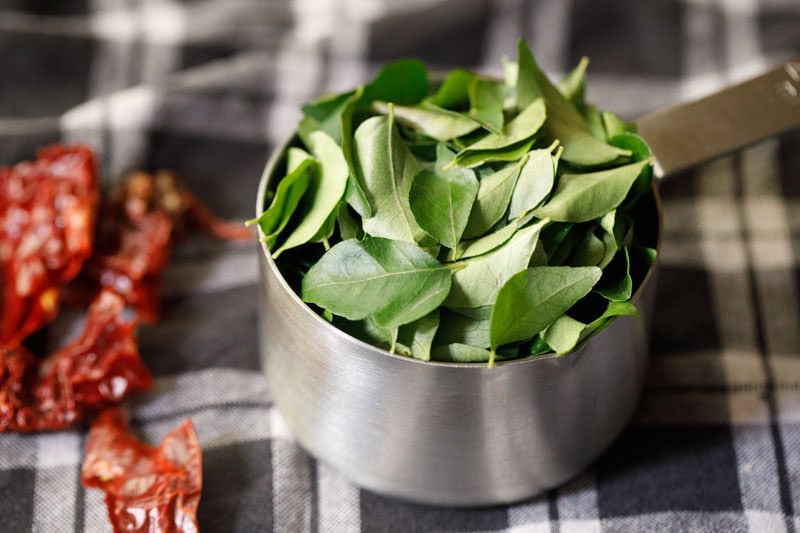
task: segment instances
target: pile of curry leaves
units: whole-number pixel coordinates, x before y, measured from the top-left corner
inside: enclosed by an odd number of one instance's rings
[[[304,106],[296,142],[285,151],[285,175],[271,192],[271,203],[256,222],[281,271],[306,302],[319,307],[323,316],[341,329],[373,345],[424,360],[456,362],[487,362],[549,353],[568,354],[619,316],[638,314],[630,299],[655,259],[658,220],[651,188],[653,158],[648,147],[631,125],[584,102],[587,60],[582,60],[558,86],[550,82],[523,41],[519,42],[518,63],[504,62],[505,80],[494,80],[457,68],[435,83],[428,78],[424,64],[416,60],[399,60],[384,67],[372,82],[345,93],[327,96]]]

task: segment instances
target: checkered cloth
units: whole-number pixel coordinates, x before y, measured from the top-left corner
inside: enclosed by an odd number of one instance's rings
[[[259,363],[256,335],[257,246],[196,238],[176,250],[167,277],[161,324],[139,328],[142,358],[157,376],[154,390],[130,402],[135,433],[154,444],[186,416],[193,417],[203,448],[204,489],[198,517],[203,531],[347,532],[352,531],[721,531],[800,531],[800,133],[755,146],[664,182],[665,224],[650,370],[636,420],[595,464],[566,485],[526,502],[485,509],[430,508],[396,501],[354,487],[338,473],[314,461],[296,444],[272,402]],[[104,181],[113,180],[129,169],[174,168],[212,209],[227,218],[252,217],[258,178],[272,148],[289,134],[299,117],[298,105],[324,92],[350,88],[370,77],[386,60],[417,55],[435,68],[467,66],[498,75],[501,55],[515,56],[515,39],[525,35],[544,68],[557,77],[584,55],[590,56],[589,99],[628,118],[702,94],[756,73],[800,50],[800,4],[795,0],[539,0],[270,0],[61,0],[57,2],[15,0],[0,6],[0,163],[32,158],[37,146],[56,141],[88,143],[98,151]],[[109,531],[102,493],[81,488],[78,476],[87,434],[85,428],[42,435],[0,435],[0,531]],[[75,317],[65,316],[45,332],[43,346],[56,346],[75,331]]]

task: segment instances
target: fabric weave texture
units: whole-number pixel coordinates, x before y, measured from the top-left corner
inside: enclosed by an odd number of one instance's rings
[[[273,403],[260,367],[256,328],[257,243],[227,243],[196,236],[176,249],[166,275],[162,322],[139,328],[140,352],[157,379],[154,390],[130,402],[135,433],[153,444],[188,415],[193,418],[204,452],[204,489],[198,515],[201,531],[349,532],[353,531],[540,532],[800,532],[800,133],[796,130],[663,181],[664,225],[648,377],[635,419],[608,451],[577,478],[541,496],[511,505],[480,509],[434,508],[397,501],[356,488],[336,471],[314,461],[297,445]],[[58,2],[12,0],[0,3],[0,165],[34,157],[36,147],[53,142],[83,142],[96,149],[106,185],[128,170],[172,168],[220,216],[244,220],[253,216],[257,182],[270,153],[297,125],[300,104],[324,93],[348,89],[370,78],[387,60],[417,56],[438,71],[461,66],[499,75],[502,55],[515,56],[517,37],[525,37],[545,70],[557,79],[585,55],[591,57],[587,99],[628,119],[741,81],[800,51],[800,4],[795,0],[537,0],[62,0]],[[38,435],[0,434],[0,530],[8,532],[110,531],[101,492],[82,488],[78,477],[88,431],[83,429]],[[69,312],[43,334],[42,348],[57,346],[75,332],[79,314]]]

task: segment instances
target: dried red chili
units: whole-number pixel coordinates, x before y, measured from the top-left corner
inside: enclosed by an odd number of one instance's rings
[[[52,319],[58,311],[62,286],[77,275],[84,262],[91,254],[95,219],[99,196],[95,162],[91,150],[82,146],[68,147],[60,145],[52,145],[39,150],[37,161],[20,163],[12,167],[0,167],[0,287],[3,293],[0,311],[0,346],[11,348],[18,346],[26,337]]]
[[[161,171],[154,175],[142,172],[132,173],[122,182],[103,206],[97,237],[97,252],[88,263],[80,283],[90,294],[102,288],[108,288],[125,297],[127,302],[138,311],[141,320],[154,323],[158,318],[163,273],[168,263],[171,243],[184,236],[195,227],[220,238],[233,239],[250,239],[254,235],[241,224],[230,223],[216,217],[169,172]]]
[[[198,532],[196,513],[201,493],[202,483],[201,449],[193,426],[189,419],[166,435],[158,448],[153,448],[130,435],[127,419],[122,409],[115,407],[103,411],[95,420],[91,428],[81,475],[82,483],[87,487],[96,487],[105,491],[108,513],[115,532]]]
[[[130,394],[149,389],[152,385],[152,377],[140,358],[133,334],[136,326],[134,321],[123,322],[124,299],[109,291],[103,291],[89,308],[82,333],[72,342],[40,361],[23,347],[0,349],[0,431],[34,431],[63,429],[73,426],[88,413],[120,402]]]

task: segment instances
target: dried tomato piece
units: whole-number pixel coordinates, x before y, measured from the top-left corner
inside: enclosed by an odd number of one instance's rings
[[[20,163],[12,167],[0,167],[0,284],[3,294],[0,310],[0,346],[14,347],[56,315],[61,297],[60,287],[75,277],[92,251],[94,225],[99,198],[99,187],[96,176],[96,164],[91,150],[83,146],[52,145],[39,150],[37,161]]]
[[[191,419],[186,419],[183,424],[166,435],[158,448],[154,448],[138,440],[130,434],[126,415],[120,406],[103,411],[95,420],[90,431],[81,476],[83,486],[101,488],[105,493],[109,517],[115,532],[198,532],[196,513],[202,490],[202,462],[200,446]]]
[[[82,333],[72,342],[40,361],[22,347],[0,350],[0,431],[34,431],[63,429],[73,426],[88,413],[119,403],[130,394],[146,390],[152,386],[152,377],[140,358],[134,337],[135,321],[123,322],[124,299],[109,291],[103,291],[89,308]]]
[[[103,206],[97,236],[97,252],[87,264],[80,281],[84,291],[90,294],[102,288],[108,288],[123,296],[129,304],[137,310],[141,319],[147,322],[157,322],[163,273],[169,261],[171,245],[196,227],[220,238],[233,239],[250,239],[254,234],[241,224],[224,221],[216,217],[195,197],[183,187],[171,172],[163,171],[153,174],[135,172],[127,176]]]

